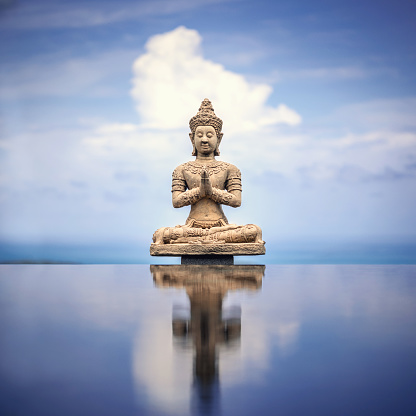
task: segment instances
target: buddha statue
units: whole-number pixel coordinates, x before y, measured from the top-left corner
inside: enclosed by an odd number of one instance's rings
[[[191,131],[189,135],[192,143],[194,160],[182,164],[175,169],[172,175],[172,202],[174,207],[178,208],[190,205],[191,209],[185,224],[174,227],[164,227],[159,229],[154,233],[151,248],[151,255],[174,255],[164,254],[154,246],[169,245],[212,245],[217,246],[223,244],[255,244],[259,249],[246,254],[264,254],[264,244],[260,227],[254,224],[244,225],[229,224],[221,205],[227,205],[235,208],[241,206],[241,174],[238,168],[232,164],[214,159],[220,154],[219,147],[223,136],[222,129],[222,120],[216,116],[211,103],[208,99],[204,99],[197,114],[191,118],[189,124]],[[205,247],[201,252],[208,254],[222,252],[216,246],[211,249]],[[234,247],[230,250],[238,254]],[[186,254],[182,246],[181,253]],[[166,248],[166,253],[172,249]]]

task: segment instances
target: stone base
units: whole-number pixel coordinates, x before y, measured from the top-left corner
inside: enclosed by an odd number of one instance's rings
[[[184,265],[234,265],[234,257],[230,255],[185,255],[181,257],[181,264]]]
[[[156,244],[152,243],[150,247],[150,255],[155,256],[172,256],[176,257],[181,256],[205,256],[209,255],[220,256],[260,255],[265,255],[265,247],[264,243],[235,243],[213,244]]]

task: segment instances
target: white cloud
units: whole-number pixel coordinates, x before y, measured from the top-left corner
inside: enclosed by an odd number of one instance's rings
[[[198,32],[184,27],[179,27],[173,31],[151,37],[146,45],[147,52],[135,61],[133,67],[134,73],[132,95],[136,102],[136,107],[145,126],[160,129],[174,129],[186,126],[191,116],[195,114],[202,100],[207,97],[212,101],[217,115],[224,120],[224,130],[229,134],[245,131],[253,131],[262,127],[282,123],[297,126],[302,118],[293,110],[282,104],[275,108],[267,105],[267,100],[273,91],[270,85],[249,83],[242,75],[226,70],[222,65],[204,59],[201,50],[201,38]]]

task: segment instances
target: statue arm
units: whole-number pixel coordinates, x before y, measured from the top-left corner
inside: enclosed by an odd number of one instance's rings
[[[241,194],[242,190],[241,179],[241,172],[235,166],[231,165],[229,169],[227,180],[225,186],[226,190],[221,190],[216,188],[212,188],[212,193],[211,197],[215,202],[219,203],[233,207],[237,207],[241,206]]]
[[[175,208],[178,208],[196,203],[201,197],[199,191],[199,187],[191,190],[187,190],[188,187],[183,173],[183,165],[181,165],[176,168],[172,174],[172,203]]]
[[[226,190],[221,190],[214,187],[212,189],[212,195],[209,197],[213,200],[218,203],[226,205],[233,207],[237,207],[241,206],[241,191],[235,190],[234,190],[230,192]]]
[[[194,189],[184,191],[172,190],[172,201],[173,205],[175,208],[179,208],[185,206],[194,204],[201,199],[200,190],[199,186],[196,188],[192,188]]]

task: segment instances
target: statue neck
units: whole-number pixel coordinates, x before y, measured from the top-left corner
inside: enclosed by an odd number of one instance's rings
[[[211,155],[206,156],[202,155],[197,155],[195,160],[201,163],[208,163],[214,161],[215,161],[215,157],[213,154]]]

